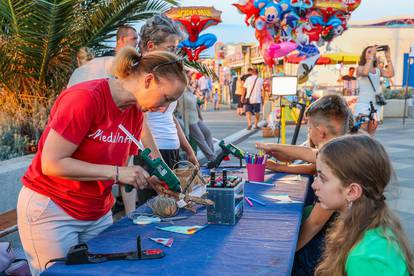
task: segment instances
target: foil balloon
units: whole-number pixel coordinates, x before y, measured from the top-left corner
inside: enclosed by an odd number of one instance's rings
[[[298,73],[301,79],[305,79],[314,66],[319,54],[318,48],[325,45],[329,49],[330,42],[347,30],[347,25],[352,12],[361,4],[361,0],[248,0],[246,2],[233,5],[246,15],[245,22],[253,27],[265,62],[269,66],[273,66],[275,59],[288,55],[294,49],[299,51],[299,56],[305,57],[301,65]]]
[[[248,26],[250,26],[249,20],[251,19],[255,20],[259,17],[260,13],[260,10],[254,6],[254,0],[249,0],[245,3],[244,4],[240,3],[231,4],[234,6],[242,13],[245,14],[245,24]]]
[[[189,60],[192,61],[198,60],[200,53],[215,44],[217,40],[216,36],[212,34],[199,35],[202,31],[211,26],[218,25],[221,21],[221,12],[216,10],[212,7],[180,7],[178,8],[172,8],[164,14],[180,24],[185,32],[188,34],[188,38],[180,43],[179,46],[187,55]]]

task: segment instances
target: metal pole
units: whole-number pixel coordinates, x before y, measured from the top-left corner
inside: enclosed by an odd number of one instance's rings
[[[404,104],[403,121],[403,126],[405,126],[406,113],[407,105],[407,98],[409,83],[410,71],[412,56],[411,58],[409,54],[408,56],[407,63],[408,68],[407,69],[406,81],[404,97]]]

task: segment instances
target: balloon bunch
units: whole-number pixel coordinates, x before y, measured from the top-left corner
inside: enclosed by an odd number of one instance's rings
[[[314,57],[319,57],[319,52],[318,48],[326,44],[328,46],[331,41],[342,34],[347,28],[348,21],[352,12],[360,5],[361,0],[239,0],[243,1],[233,5],[242,13],[246,15],[245,22],[248,26],[251,25],[255,30],[255,35],[258,41],[265,61],[267,65],[273,66],[277,58],[283,57],[296,50],[299,52],[299,56],[305,56],[308,60],[305,59],[305,63],[311,61],[307,66],[309,68],[302,74],[308,74],[313,67],[312,63],[318,60]]]
[[[219,24],[221,21],[221,12],[216,10],[212,7],[182,7],[178,8],[172,8],[165,14],[169,17],[179,23],[187,34],[188,38],[180,42],[178,46],[180,48],[185,52],[191,62],[199,59],[199,54],[206,49],[208,49],[216,43],[217,37],[213,34],[209,33],[200,35],[203,30],[211,26]]]

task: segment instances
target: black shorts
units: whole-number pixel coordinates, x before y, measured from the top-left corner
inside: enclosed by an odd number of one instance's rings
[[[257,113],[260,113],[261,105],[260,103],[255,103],[253,104],[246,104],[245,107],[245,111],[248,112],[252,113],[253,115]]]
[[[243,106],[243,104],[241,102],[241,96],[239,95],[234,95],[234,102],[237,103],[237,108],[242,108]]]

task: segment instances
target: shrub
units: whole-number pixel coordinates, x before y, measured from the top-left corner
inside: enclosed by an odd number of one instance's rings
[[[400,88],[396,89],[388,89],[384,90],[384,97],[387,99],[404,99],[405,93],[405,88]],[[413,94],[413,88],[409,88],[407,94],[407,98],[411,98]]]

